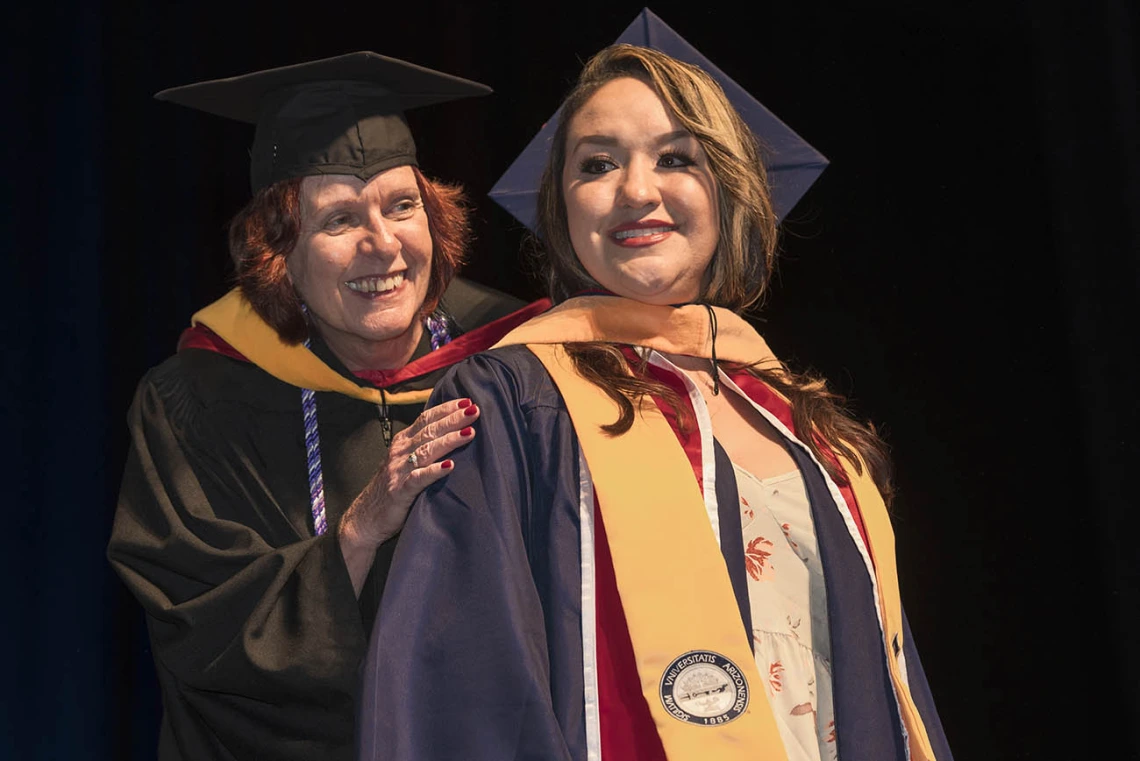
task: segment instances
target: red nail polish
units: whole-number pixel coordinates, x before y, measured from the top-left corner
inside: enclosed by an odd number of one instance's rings
[[[452,468],[454,464],[453,460],[448,459],[441,463],[441,467],[444,471]]]
[[[467,416],[475,416],[478,412],[478,408],[476,405],[472,405],[466,409],[465,408],[464,415]]]
[[[473,427],[468,426],[464,428],[459,432],[461,436],[465,437],[469,437],[473,435],[474,431]]]
[[[472,404],[471,399],[463,399],[459,401],[458,406],[461,409],[468,407]]]

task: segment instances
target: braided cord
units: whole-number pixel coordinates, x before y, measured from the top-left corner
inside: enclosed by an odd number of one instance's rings
[[[424,322],[431,335],[431,345],[433,351],[438,349],[447,344],[452,340],[449,332],[447,318],[438,310],[425,318]]]
[[[315,393],[309,389],[302,389],[302,409],[304,421],[306,456],[311,508],[314,530],[317,536],[323,535],[327,529],[325,509],[325,500],[319,436],[317,421]]]
[[[326,532],[327,526],[321,452],[317,416],[315,392],[310,389],[302,389],[301,393],[305,443],[311,510],[315,534],[319,536]],[[450,342],[451,338],[446,317],[437,312],[425,318],[425,325],[430,332],[432,349],[436,350]],[[304,342],[305,348],[310,348],[310,339]]]

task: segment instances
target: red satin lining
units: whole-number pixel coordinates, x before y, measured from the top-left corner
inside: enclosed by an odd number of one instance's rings
[[[382,388],[421,376],[456,363],[465,358],[490,348],[509,332],[531,318],[548,310],[552,303],[547,299],[539,299],[510,314],[465,333],[444,346],[396,370],[372,370],[356,371],[356,375],[378,387]]]
[[[514,328],[550,308],[551,302],[547,299],[540,299],[516,311],[461,335],[442,347],[396,370],[361,370],[353,374],[379,388],[385,388],[429,373],[456,363],[465,358],[488,349]],[[177,349],[202,349],[212,351],[239,360],[249,362],[247,358],[206,326],[196,325],[184,330],[179,339]]]
[[[793,423],[791,408],[787,402],[761,381],[747,372],[741,371],[730,375],[731,379],[755,402],[772,414],[799,438],[802,440]],[[859,507],[850,483],[837,483],[844,499],[849,507],[855,524],[873,560],[873,555]],[[825,458],[842,472],[838,459],[828,446],[821,446],[820,448]]]
[[[186,349],[201,349],[211,351],[236,359],[247,362],[247,358],[211,330],[203,325],[196,325],[185,329],[180,335],[177,345],[177,351],[182,351]]]

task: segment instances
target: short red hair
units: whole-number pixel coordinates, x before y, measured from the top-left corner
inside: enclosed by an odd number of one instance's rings
[[[286,258],[294,249],[300,236],[301,220],[301,189],[303,178],[298,177],[280,181],[260,190],[232,220],[229,230],[229,249],[236,268],[236,282],[253,308],[288,344],[298,344],[308,337],[308,329],[300,299],[287,274]],[[433,245],[429,286],[419,314],[423,318],[435,309],[443,293],[466,258],[470,231],[469,211],[463,188],[428,179],[416,167],[412,167],[423,201]]]

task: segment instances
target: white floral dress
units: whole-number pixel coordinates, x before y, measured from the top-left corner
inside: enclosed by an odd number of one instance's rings
[[[826,595],[821,564],[806,490],[799,470],[761,480],[734,464],[739,494],[755,658],[790,761],[833,761],[837,760]]]

